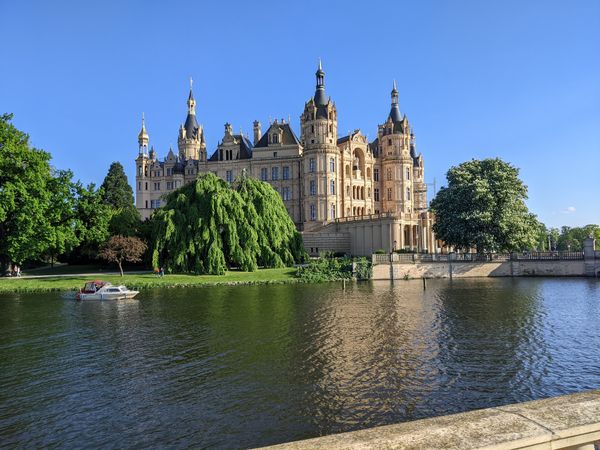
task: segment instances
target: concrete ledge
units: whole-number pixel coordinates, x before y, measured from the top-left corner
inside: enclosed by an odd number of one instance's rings
[[[521,449],[562,449],[587,445],[600,440],[600,390],[499,407],[385,426],[277,445],[265,448],[287,450],[322,449],[475,449],[498,450]]]

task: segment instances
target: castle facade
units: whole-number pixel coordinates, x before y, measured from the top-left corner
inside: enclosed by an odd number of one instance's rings
[[[254,121],[252,140],[241,133],[236,135],[231,124],[226,123],[223,138],[210,156],[207,152],[204,130],[196,118],[196,105],[191,84],[187,104],[187,118],[178,130],[178,152],[171,150],[161,161],[149,143],[149,136],[142,116],[142,128],[138,136],[139,150],[136,162],[136,207],[145,219],[164,203],[164,195],[194,180],[199,174],[211,172],[228,182],[233,182],[242,172],[267,182],[280,194],[288,212],[299,230],[306,234],[322,232],[344,234],[344,224],[363,222],[379,227],[379,220],[395,218],[387,231],[376,230],[370,248],[398,249],[403,248],[422,251],[434,251],[434,238],[431,231],[432,217],[427,211],[427,189],[424,179],[424,159],[416,152],[415,138],[406,115],[402,115],[399,108],[397,86],[393,84],[390,113],[378,128],[377,138],[370,143],[359,129],[343,137],[338,136],[338,116],[335,104],[325,93],[325,74],[320,63],[316,75],[316,91],[305,104],[300,120],[300,137],[296,136],[290,124],[283,119],[271,121],[263,134],[260,121]],[[318,248],[310,247],[309,253],[319,253]]]

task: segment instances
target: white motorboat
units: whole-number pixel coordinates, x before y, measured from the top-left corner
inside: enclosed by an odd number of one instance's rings
[[[83,289],[78,292],[76,296],[76,300],[107,300],[130,299],[135,297],[140,291],[129,290],[126,286],[121,285],[115,286],[110,283],[99,280],[95,280],[86,283]]]

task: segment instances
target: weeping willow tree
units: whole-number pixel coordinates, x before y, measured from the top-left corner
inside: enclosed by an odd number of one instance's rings
[[[305,255],[300,234],[296,230],[277,192],[268,184],[243,176],[236,183],[234,187],[209,172],[199,177],[194,183],[190,183],[168,195],[166,205],[153,215],[153,266],[164,266],[169,272],[186,272],[206,274],[223,274],[228,267],[236,267],[246,271],[253,271],[260,267],[282,267],[303,259]]]

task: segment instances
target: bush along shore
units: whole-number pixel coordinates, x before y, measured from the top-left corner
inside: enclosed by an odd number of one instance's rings
[[[298,267],[296,275],[300,280],[307,282],[319,282],[349,280],[350,279],[367,280],[371,278],[372,274],[372,270],[371,263],[365,258],[351,258],[347,257],[337,258],[325,255],[317,259],[311,260],[308,264]]]
[[[83,287],[86,281],[98,278],[116,285],[125,285],[132,289],[171,288],[180,287],[202,287],[226,285],[244,285],[322,282],[347,280],[354,279],[365,280],[371,278],[371,264],[366,258],[339,258],[323,257],[296,268],[292,267],[268,269],[261,269],[252,272],[234,271],[228,271],[221,275],[168,274],[163,277],[159,277],[152,273],[145,274],[135,273],[122,276],[101,274],[95,275],[48,275],[38,278],[0,278],[0,293],[25,292],[76,291]]]

